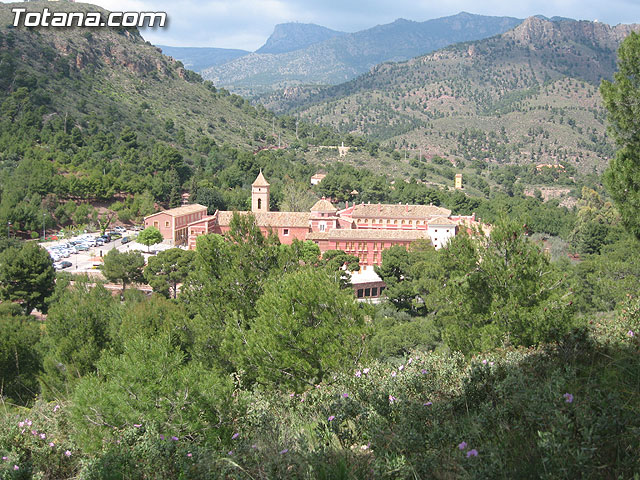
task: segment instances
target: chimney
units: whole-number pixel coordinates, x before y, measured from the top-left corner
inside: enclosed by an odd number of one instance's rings
[[[405,212],[408,213],[408,202],[405,206]]]

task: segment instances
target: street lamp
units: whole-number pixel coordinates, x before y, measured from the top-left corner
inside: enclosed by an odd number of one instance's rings
[[[12,224],[9,220],[7,223],[8,226],[7,229],[8,234],[7,232],[7,237],[9,240],[10,236],[10,227]]]
[[[46,213],[44,211],[43,213],[43,236],[42,240],[45,241],[46,237],[45,222]]]

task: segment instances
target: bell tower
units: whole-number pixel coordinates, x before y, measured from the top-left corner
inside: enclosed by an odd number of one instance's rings
[[[270,185],[264,177],[261,170],[256,179],[252,185],[252,212],[268,212],[269,208],[270,192],[269,194]]]

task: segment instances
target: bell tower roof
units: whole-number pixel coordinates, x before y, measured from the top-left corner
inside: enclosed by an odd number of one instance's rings
[[[269,187],[270,185],[266,180],[263,175],[261,169],[260,172],[257,177],[255,181],[253,182],[252,187]]]

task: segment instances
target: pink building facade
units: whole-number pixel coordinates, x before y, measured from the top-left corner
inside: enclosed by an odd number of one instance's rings
[[[261,171],[252,187],[252,212],[259,227],[265,235],[276,234],[282,244],[290,244],[295,240],[316,242],[321,252],[338,249],[359,257],[361,266],[365,268],[382,263],[382,251],[398,244],[406,248],[415,241],[428,241],[436,248],[442,248],[455,236],[459,228],[468,228],[476,223],[474,217],[451,217],[451,210],[431,205],[385,204],[358,204],[339,210],[329,201],[324,198],[320,200],[307,212],[273,212],[269,210],[269,185]],[[195,249],[198,236],[210,233],[224,234],[229,231],[234,212],[228,211],[217,211],[209,217],[205,212],[198,218],[186,225],[189,249]],[[156,221],[165,221],[160,212]],[[244,216],[250,212],[239,212]]]
[[[192,204],[156,213],[149,216],[145,217],[144,222],[145,228],[152,226],[158,228],[164,238],[163,242],[176,246],[182,245],[188,243],[188,230],[189,224],[204,218],[207,212],[207,207],[197,204]]]

